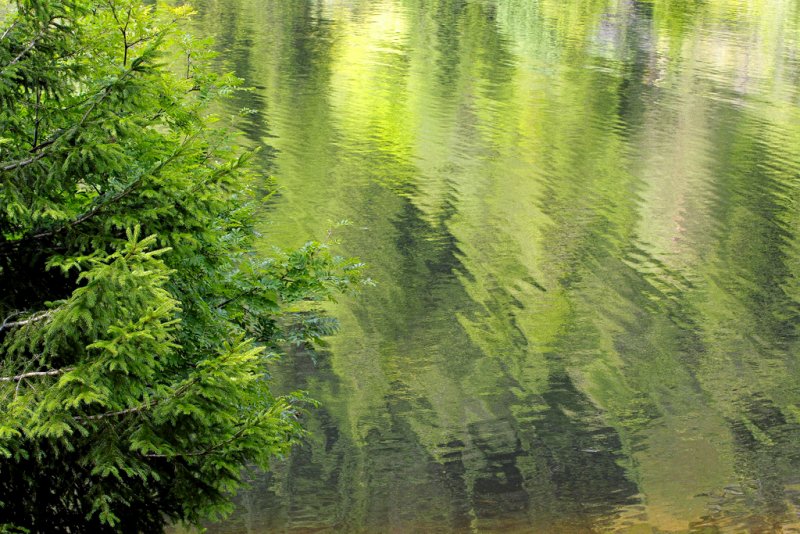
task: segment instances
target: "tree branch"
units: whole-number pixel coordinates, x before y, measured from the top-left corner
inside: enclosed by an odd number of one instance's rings
[[[4,72],[8,67],[12,66],[20,61],[29,51],[33,49],[40,39],[44,36],[45,32],[43,31],[38,34],[16,57],[3,67],[0,73]]]
[[[8,26],[0,38],[0,41],[4,40],[14,28],[18,25],[19,21],[15,20],[10,26]]]
[[[41,159],[49,153],[46,152],[40,152],[36,155],[23,160],[19,160],[15,162],[10,163],[0,168],[0,171],[5,171],[16,170],[14,169],[25,167]],[[46,144],[49,145],[53,143],[51,142]]]
[[[139,412],[146,410],[153,407],[158,404],[159,400],[154,400],[154,401],[135,407],[122,410],[109,412],[88,416],[78,416],[74,418],[77,420],[96,420]]]
[[[95,216],[104,209],[125,197],[135,190],[146,177],[156,176],[165,167],[178,157],[189,143],[195,136],[188,137],[177,150],[165,160],[159,163],[151,172],[144,174],[135,180],[124,189],[113,196],[105,202],[98,204],[83,214],[69,222],[55,229],[38,233],[17,241],[37,240],[54,235],[66,229],[74,227],[79,225]]]
[[[255,287],[228,298],[222,302],[214,306],[214,309],[220,309],[233,302],[243,297],[257,293],[259,291],[263,290],[263,288]]]
[[[63,369],[55,369],[47,371],[43,371],[29,372],[21,374],[15,376],[5,377],[0,377],[0,382],[20,382],[25,379],[29,378],[47,376],[56,376],[70,371],[75,368],[65,368]]]
[[[146,454],[145,457],[150,458],[163,458],[186,457],[194,457],[207,455],[233,442],[244,434],[246,430],[247,430],[253,427],[250,425],[244,425],[241,429],[236,432],[228,439],[207,448],[201,451],[178,453],[172,455],[158,454]]]
[[[126,70],[115,82],[104,87],[100,92],[95,95],[95,99],[82,116],[79,122],[65,131],[61,131],[36,147],[32,151],[41,149],[52,145],[59,139],[65,136],[71,135],[80,130],[86,122],[91,113],[112,91],[113,86],[123,81],[134,72],[133,68]],[[7,163],[0,168],[0,171],[5,172],[14,170],[25,167],[41,159],[50,153],[47,151],[39,151],[36,155],[28,158]]]
[[[48,30],[56,19],[56,17],[49,18],[44,27],[22,51],[11,61],[0,69],[0,73],[4,72],[9,67],[19,62],[27,53],[31,51],[48,32]],[[16,22],[4,32],[2,38],[4,39],[16,24]]]
[[[186,148],[199,134],[191,136],[187,136],[181,145],[167,158],[158,164],[149,172],[143,174],[131,183],[124,189],[111,197],[107,201],[97,204],[76,218],[53,229],[49,230],[43,230],[12,241],[0,241],[0,253],[5,249],[10,248],[26,242],[34,241],[55,235],[63,231],[81,224],[92,218],[109,206],[125,197],[135,190],[145,178],[155,176],[160,172],[168,165],[180,156]]]
[[[111,411],[93,415],[85,416],[77,416],[73,418],[78,421],[91,420],[97,420],[141,412],[153,408],[162,402],[180,397],[193,385],[199,381],[199,377],[196,377],[177,389],[174,394],[166,399],[154,399],[151,401],[138,406],[116,411]]]
[[[10,321],[8,320],[15,315],[10,316],[0,324],[0,332],[7,329],[23,326],[46,319],[51,316],[52,316],[55,310],[47,310],[33,315],[26,319],[18,321]]]

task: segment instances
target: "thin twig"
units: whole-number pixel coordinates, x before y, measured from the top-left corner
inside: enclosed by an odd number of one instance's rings
[[[0,73],[4,72],[9,67],[17,63],[31,50],[38,44],[39,40],[43,38],[48,32],[48,30],[55,20],[55,17],[51,17],[47,22],[43,30],[39,32],[29,44],[11,61],[0,69]],[[5,38],[11,28],[10,28],[4,33],[3,38]]]
[[[220,309],[233,302],[243,297],[254,294],[263,289],[261,288],[255,287],[228,298],[222,302],[214,306],[214,309]]]

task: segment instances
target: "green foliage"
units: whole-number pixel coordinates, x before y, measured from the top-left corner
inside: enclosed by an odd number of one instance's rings
[[[239,81],[231,75],[215,76],[203,68],[209,57],[191,38],[178,32],[176,24],[191,13],[186,7],[154,9],[135,0],[19,0],[0,26],[0,318],[5,318],[0,327],[0,528],[39,531],[159,531],[170,521],[197,522],[229,511],[228,494],[239,486],[241,467],[251,463],[266,467],[270,458],[286,452],[301,432],[297,417],[309,401],[300,393],[272,396],[264,366],[287,342],[306,343],[329,331],[330,323],[308,315],[312,305],[359,283],[359,264],[332,255],[325,244],[315,243],[265,259],[252,253],[254,205],[245,164],[251,153],[238,151],[227,132],[212,128],[209,108],[218,97],[234,91]]]

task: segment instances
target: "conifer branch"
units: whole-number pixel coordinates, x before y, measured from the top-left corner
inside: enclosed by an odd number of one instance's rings
[[[135,407],[117,411],[113,411],[87,416],[78,416],[74,418],[79,421],[86,420],[96,420],[141,412],[156,406],[160,401],[156,400]]]
[[[193,385],[200,381],[198,376],[177,389],[173,395],[164,399],[155,399],[135,407],[125,409],[116,411],[111,411],[93,415],[85,416],[77,416],[73,418],[78,421],[91,420],[97,420],[131,414],[141,412],[155,407],[164,401],[179,398]]]
[[[138,65],[134,60],[134,66],[127,70],[114,82],[104,87],[99,93],[95,94],[95,99],[84,113],[78,123],[68,129],[57,132],[54,136],[31,149],[31,151],[38,151],[36,155],[20,160],[10,162],[0,167],[0,171],[6,172],[26,167],[38,161],[50,153],[50,151],[43,151],[40,149],[51,146],[59,139],[67,135],[71,135],[79,131],[85,124],[93,110],[111,94],[113,87],[123,81],[137,69]]]
[[[13,241],[0,242],[0,252],[4,249],[24,243],[41,239],[53,236],[63,231],[77,226],[93,218],[106,208],[111,205],[132,193],[141,183],[147,177],[157,176],[164,168],[175,160],[184,152],[186,148],[197,136],[197,134],[191,136],[187,136],[177,150],[167,158],[158,164],[152,171],[144,174],[129,184],[126,188],[109,198],[107,201],[97,204],[76,218],[53,229],[39,232]],[[39,155],[39,159],[43,156]]]
[[[20,168],[25,167],[43,158],[48,153],[44,152],[39,152],[38,154],[25,159],[12,162],[0,168],[0,171],[4,171],[4,172]],[[51,142],[44,146],[48,146],[53,143]]]
[[[156,176],[168,165],[183,153],[190,140],[192,140],[197,136],[191,136],[186,138],[179,148],[165,160],[159,163],[151,172],[144,174],[132,182],[124,189],[117,193],[105,202],[97,204],[83,214],[69,222],[55,229],[41,232],[19,241],[36,240],[52,236],[62,231],[79,225],[94,217],[104,209],[122,199],[132,193],[141,183],[147,177]]]
[[[25,477],[3,477],[0,491],[12,496],[28,530],[111,531],[130,518],[132,531],[159,531],[192,510],[194,519],[214,512],[241,478],[237,468],[286,452],[301,430],[285,402],[274,402],[262,370],[261,343],[273,346],[283,339],[283,328],[259,334],[258,341],[246,338],[239,314],[207,313],[216,304],[268,319],[292,316],[282,294],[294,300],[319,296],[337,262],[304,251],[289,289],[244,306],[251,289],[290,283],[283,271],[238,269],[237,255],[253,253],[253,213],[240,207],[238,174],[251,153],[242,154],[228,135],[215,135],[208,113],[214,100],[239,83],[233,75],[218,76],[205,70],[205,51],[197,55],[189,36],[177,33],[191,51],[188,68],[196,80],[188,83],[161,58],[180,60],[178,49],[163,38],[192,12],[188,7],[150,6],[130,0],[12,0],[23,8],[0,28],[2,114],[9,126],[2,142],[9,149],[0,162],[0,209],[0,279],[17,290],[0,292],[0,432],[13,437],[0,443],[0,454],[15,456],[40,443],[47,445],[9,468],[24,469]],[[138,232],[129,233],[127,246],[120,244],[122,229],[136,221],[153,234],[143,246]],[[180,240],[180,248],[165,259],[155,257],[166,249],[148,250],[158,240]],[[46,496],[49,512],[42,515],[39,494]],[[45,273],[52,266],[68,271]]]
[[[213,445],[201,451],[197,451],[181,453],[177,453],[172,455],[158,454],[146,454],[145,457],[150,458],[164,458],[187,457],[192,457],[205,456],[214,452],[240,438],[248,429],[252,428],[252,425],[244,425],[229,438],[219,443]]]

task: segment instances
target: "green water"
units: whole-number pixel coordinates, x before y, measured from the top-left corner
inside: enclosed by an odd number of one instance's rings
[[[237,514],[209,532],[799,532],[800,515],[800,1],[787,0],[201,0],[197,26],[217,38],[222,62],[257,88],[231,104],[259,111],[240,125],[251,142],[266,145],[259,164],[281,184],[262,227],[267,242],[296,246],[310,236],[323,237],[337,220],[352,221],[336,231],[342,253],[362,257],[377,285],[332,307],[342,330],[316,353],[296,353],[274,370],[281,388],[303,388],[323,404],[308,417],[309,438],[269,474],[253,474],[253,488],[239,496]]]

